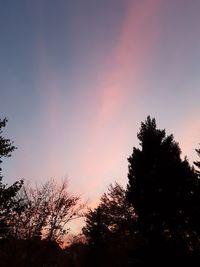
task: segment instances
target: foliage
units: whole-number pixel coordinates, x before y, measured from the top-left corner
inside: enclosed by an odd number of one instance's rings
[[[22,180],[15,182],[13,185],[9,186],[7,184],[3,184],[2,179],[3,177],[1,173],[2,169],[0,166],[0,238],[6,237],[10,235],[10,230],[8,225],[9,221],[11,221],[13,216],[20,213],[23,208],[20,199],[16,199],[17,192],[22,188],[23,182]],[[7,120],[6,118],[2,120],[0,120],[0,165],[2,162],[2,158],[5,157],[10,157],[12,152],[17,148],[13,145],[13,142],[8,139],[7,139],[2,136],[3,130],[3,128],[6,126]]]
[[[126,191],[117,183],[116,182],[114,186],[110,185],[107,193],[104,193],[100,199],[100,203],[97,208],[93,210],[89,209],[86,215],[86,225],[83,229],[83,232],[87,238],[90,244],[101,244],[116,236],[126,238],[126,236],[131,235],[131,231],[133,231],[133,226],[136,218],[135,213],[133,207],[129,203],[126,198]]]
[[[197,174],[200,176],[200,161],[195,161],[194,164],[198,169],[197,171],[196,169]],[[196,149],[196,151],[199,157],[200,157],[200,149]]]
[[[195,160],[196,171],[189,163],[186,158],[182,159],[178,143],[174,141],[173,135],[166,136],[165,130],[158,130],[155,119],[148,117],[146,121],[141,123],[141,127],[138,136],[140,148],[133,148],[133,153],[128,159],[128,183],[126,191],[118,182],[108,187],[108,191],[101,196],[99,205],[93,209],[89,209],[85,215],[86,223],[82,230],[83,235],[71,236],[69,242],[70,246],[66,247],[63,255],[56,244],[64,242],[69,229],[66,227],[70,221],[83,216],[85,205],[81,203],[80,198],[69,193],[67,182],[59,184],[52,180],[38,186],[24,186],[22,180],[16,182],[10,186],[2,183],[3,178],[0,167],[0,238],[4,247],[1,258],[5,256],[8,263],[12,261],[6,256],[11,246],[15,254],[21,255],[21,248],[26,248],[26,261],[29,266],[31,261],[38,261],[41,254],[45,253],[46,261],[49,265],[56,262],[53,258],[48,262],[48,251],[52,251],[71,266],[127,266],[148,263],[156,263],[169,265],[170,260],[180,265],[181,262],[190,263],[199,260],[200,250],[200,162]],[[0,166],[4,157],[9,157],[16,148],[10,140],[3,137],[2,130],[6,125],[8,119],[0,120]],[[33,247],[35,251],[29,261]],[[196,149],[198,156],[200,156],[200,149]],[[39,255],[37,247],[41,250]]]
[[[86,266],[128,266],[128,253],[133,244],[133,240],[135,233],[135,225],[136,217],[135,212],[131,204],[127,201],[126,196],[126,190],[119,184],[115,183],[113,186],[112,184],[108,187],[108,191],[101,196],[99,205],[93,209],[89,209],[86,215],[86,226],[82,229],[88,243],[89,253],[87,257],[87,262]]]
[[[192,238],[195,234],[194,223],[197,217],[197,213],[193,212],[194,202],[197,204],[199,187],[199,183],[193,169],[190,166],[187,159],[182,160],[180,156],[181,152],[178,143],[175,142],[172,135],[166,136],[165,130],[161,130],[157,129],[156,123],[155,119],[148,117],[145,123],[141,123],[140,131],[137,136],[140,142],[141,149],[133,147],[133,153],[128,159],[129,164],[127,194],[128,198],[135,208],[138,216],[138,229],[151,244],[155,243],[159,246],[163,240],[176,243],[179,248],[183,245],[184,248],[186,245],[188,250],[194,249],[194,244],[191,243]]]
[[[4,126],[5,128],[7,121],[7,120],[5,117],[2,121],[0,118],[0,165],[2,162],[2,157],[7,157],[7,158],[11,156],[11,154],[16,148],[13,144],[13,142],[8,139],[7,139],[2,136]],[[2,175],[1,174],[2,168],[0,168],[0,176],[2,179]]]
[[[55,241],[59,243],[63,241],[67,232],[66,226],[70,221],[80,217],[82,214],[81,212],[85,205],[80,203],[80,198],[76,196],[70,194],[67,189],[67,185],[66,181],[59,185],[55,183],[55,181],[51,180],[43,185],[37,186],[35,188],[31,187],[23,187],[20,193],[20,198],[22,198],[26,207],[22,213],[13,221],[13,235],[17,238],[24,239],[39,238],[43,238],[50,241]]]
[[[0,267],[12,267],[10,266],[20,267],[24,266],[31,267],[39,267],[44,266],[53,267],[57,266],[61,267],[70,266],[75,266],[71,264],[69,256],[60,247],[56,242],[52,242],[45,240],[37,240],[39,239],[31,240],[3,239],[5,240],[0,240]]]

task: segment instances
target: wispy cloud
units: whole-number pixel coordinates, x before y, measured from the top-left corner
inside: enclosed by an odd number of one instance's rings
[[[137,86],[138,82],[144,74],[145,63],[148,61],[153,49],[153,45],[156,39],[157,28],[155,18],[154,18],[159,5],[159,0],[148,0],[146,1],[130,1],[130,4],[127,8],[127,14],[124,19],[118,41],[116,45],[113,49],[113,53],[111,60],[110,68],[107,73],[102,74],[103,79],[97,88],[98,92],[98,99],[99,107],[97,116],[94,124],[88,151],[85,156],[84,167],[86,172],[90,177],[101,174],[105,178],[109,171],[114,168],[120,163],[117,154],[123,151],[125,141],[127,133],[122,124],[116,128],[116,122],[119,115],[122,116],[126,107],[126,103],[130,96],[134,95],[136,98],[138,93]],[[95,189],[98,184],[92,184]]]
[[[129,87],[130,82],[137,84],[138,81],[144,73],[145,64],[152,52],[152,45],[155,43],[157,30],[155,23],[156,21],[154,17],[159,6],[159,0],[148,0],[132,1],[127,9],[128,10],[121,29],[121,33],[117,44],[113,51],[112,66],[107,75],[98,88],[101,102],[101,108],[99,112],[99,121],[109,120],[113,116],[122,108],[126,99],[129,95],[130,91],[134,91],[137,95],[137,87],[131,88]]]

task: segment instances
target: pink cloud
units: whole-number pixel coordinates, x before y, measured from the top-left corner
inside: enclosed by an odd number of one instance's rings
[[[137,85],[138,81],[143,77],[144,73],[145,64],[151,55],[153,50],[153,45],[156,39],[155,15],[158,8],[159,0],[141,0],[139,1],[130,1],[130,5],[127,9],[127,14],[121,27],[121,32],[111,57],[110,69],[103,73],[101,82],[97,85],[98,96],[96,100],[99,108],[96,119],[91,128],[90,137],[88,144],[88,149],[83,156],[83,161],[82,166],[77,166],[83,174],[80,180],[85,179],[82,183],[89,184],[90,188],[95,191],[103,183],[107,183],[95,178],[101,176],[105,180],[111,172],[117,165],[121,164],[121,158],[117,156],[123,151],[126,140],[127,131],[124,123],[120,128],[113,125],[113,121],[117,119],[119,114],[123,114],[126,103],[134,91],[135,98],[138,94]],[[56,138],[60,137],[56,129],[62,129],[60,103],[62,98],[61,93],[61,86],[60,82],[49,66],[48,61],[42,27],[42,23],[36,23],[37,31],[38,63],[40,75],[37,80],[41,90],[49,89],[40,94],[44,97],[43,118],[45,125],[43,125],[43,135],[44,141],[49,143],[46,167],[53,177],[58,176],[62,173],[63,163],[59,149],[56,145]],[[42,15],[39,11],[39,6],[36,12],[40,21]]]
[[[136,98],[138,93],[137,84],[144,74],[145,64],[149,59],[153,51],[153,45],[156,39],[157,28],[156,27],[155,15],[158,8],[159,0],[149,0],[145,1],[130,2],[130,5],[127,9],[127,14],[121,27],[121,31],[118,42],[113,50],[112,62],[111,67],[107,72],[107,74],[102,74],[103,79],[97,88],[98,92],[99,108],[96,120],[93,126],[89,148],[85,156],[84,165],[84,172],[88,174],[88,177],[93,177],[89,182],[95,191],[101,182],[105,183],[105,181],[94,181],[96,175],[102,174],[102,179],[106,177],[108,173],[108,170],[114,169],[120,162],[118,155],[124,148],[127,132],[124,128],[115,127],[113,123],[116,121],[119,115],[123,115],[127,100],[134,93]],[[117,130],[112,133],[112,127]]]
[[[119,40],[113,52],[113,66],[109,71],[107,75],[98,88],[101,102],[101,108],[99,114],[99,121],[109,120],[116,112],[122,109],[124,103],[132,90],[137,94],[137,88],[130,89],[129,82],[137,84],[137,82],[142,75],[144,75],[143,68],[145,68],[145,63],[151,55],[154,42],[155,44],[157,30],[156,19],[154,18],[159,6],[159,0],[151,0],[141,1],[143,0],[136,2],[130,2],[130,6],[128,7],[128,11],[121,29],[121,33],[119,37]]]

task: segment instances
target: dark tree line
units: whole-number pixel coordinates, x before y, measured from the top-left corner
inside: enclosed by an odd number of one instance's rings
[[[160,257],[165,252],[167,260],[171,255],[170,253],[182,256],[187,254],[191,251],[198,249],[199,244],[199,232],[200,188],[200,182],[194,170],[186,159],[181,159],[181,151],[178,144],[174,140],[172,135],[167,136],[164,130],[157,129],[155,120],[148,117],[144,124],[142,122],[138,138],[140,142],[140,148],[133,148],[133,154],[128,158],[129,165],[127,195],[129,200],[135,208],[138,215],[137,225],[138,229],[147,241],[149,246],[150,256],[155,258],[155,255],[160,251]]]
[[[195,161],[194,164],[198,169],[197,168],[196,172],[198,175],[199,177],[200,175],[200,161]],[[200,157],[200,149],[196,149],[196,151],[199,157]]]
[[[17,194],[21,188],[23,184],[23,180],[18,181],[13,184],[14,185],[8,186],[7,184],[3,184],[2,168],[1,167],[2,162],[2,158],[7,157],[7,158],[11,156],[11,154],[16,148],[13,144],[13,142],[8,139],[7,139],[2,136],[3,130],[3,128],[6,126],[7,120],[6,118],[2,120],[0,118],[0,238],[3,238],[9,236],[10,231],[9,226],[9,221],[11,221],[14,215],[20,213],[22,208],[20,199],[16,198]]]
[[[135,216],[135,212],[131,204],[127,201],[126,196],[126,191],[117,182],[113,185],[111,184],[108,188],[108,192],[103,194],[100,199],[100,203],[96,209],[92,210],[90,208],[86,215],[86,227],[83,228],[83,232],[86,237],[91,244],[104,243],[110,240],[118,238],[124,239],[126,237],[131,235],[134,228]]]
[[[62,184],[57,184],[53,179],[47,182],[38,186],[34,187],[23,186],[16,196],[23,201],[23,209],[20,213],[16,214],[10,223],[12,237],[19,239],[44,239],[50,241],[55,241],[60,244],[64,242],[68,233],[67,224],[71,221],[82,216],[82,211],[85,205],[80,202],[80,197],[72,195],[68,192],[67,183],[65,180]]]
[[[123,199],[116,201],[110,200],[113,205],[111,210],[107,209],[106,201],[101,199],[99,206],[92,211],[90,210],[86,216],[86,225],[83,230],[87,237],[90,245],[93,249],[99,251],[99,240],[101,240],[106,260],[100,266],[118,266],[122,266],[121,260],[123,259],[123,266],[137,265],[142,264],[154,264],[163,265],[177,262],[177,264],[198,259],[200,251],[200,182],[199,175],[200,161],[193,162],[198,169],[196,170],[191,166],[186,158],[181,159],[181,150],[177,142],[174,141],[173,135],[166,135],[165,130],[161,130],[157,128],[156,121],[148,116],[146,121],[141,123],[141,127],[137,136],[139,140],[139,148],[134,147],[132,155],[128,159],[128,180],[127,189],[123,191]],[[107,237],[115,234],[112,231],[112,222],[116,217],[116,213],[118,219],[115,223],[115,229],[123,229],[122,233],[123,239],[118,232],[112,244],[113,252],[107,255],[105,251],[109,246],[110,239]],[[127,202],[127,207],[132,207],[134,215],[130,218],[127,214],[128,209],[124,207],[119,210],[117,206],[122,205],[123,201]],[[117,241],[123,247],[118,251],[116,245]],[[111,191],[115,192],[116,188],[112,186]],[[111,265],[117,258],[117,263]],[[200,156],[200,150],[196,151]],[[128,239],[127,232],[130,237]]]
[[[9,247],[16,247],[16,242],[27,251],[26,266],[44,265],[44,261],[39,263],[37,253],[31,254],[32,248],[37,251],[37,246],[45,256],[47,262],[49,250],[54,255],[59,255],[59,261],[54,262],[54,256],[50,260],[59,266],[83,266],[142,266],[146,265],[169,266],[169,264],[186,264],[193,266],[195,261],[200,265],[200,161],[194,161],[194,167],[190,165],[187,158],[181,158],[181,150],[173,135],[167,135],[165,131],[157,128],[156,121],[148,116],[145,122],[141,122],[141,128],[137,135],[139,142],[139,148],[134,147],[132,153],[128,159],[128,183],[125,189],[117,183],[109,186],[107,192],[103,194],[97,207],[93,209],[89,209],[83,214],[83,209],[85,205],[80,203],[80,198],[69,193],[66,182],[59,185],[52,180],[39,186],[31,187],[24,185],[24,181],[20,180],[9,186],[3,183],[2,169],[0,167],[0,243],[4,240],[9,240]],[[84,215],[85,219],[85,225],[82,230],[82,234],[74,238],[72,244],[62,253],[54,244],[63,242],[67,236],[69,221]],[[3,130],[8,120],[0,120],[0,166],[4,157],[9,157],[16,148],[10,140],[3,137]],[[2,247],[3,255],[0,249],[0,266],[10,266],[2,263],[2,257],[7,249],[5,243]],[[200,149],[196,149],[197,155],[200,156]],[[16,255],[20,254],[17,249]]]
[[[36,238],[49,240],[50,241],[55,241],[58,243],[63,242],[69,229],[67,227],[68,222],[83,215],[82,211],[85,205],[81,203],[80,198],[69,193],[67,183],[65,180],[60,184],[55,183],[55,181],[51,180],[36,187],[25,185],[23,180],[20,180],[9,186],[3,183],[2,168],[0,168],[0,239],[4,238],[25,239],[27,240]],[[0,165],[2,162],[2,157],[11,157],[11,154],[16,148],[10,140],[3,137],[3,129],[6,125],[8,119],[0,120]]]

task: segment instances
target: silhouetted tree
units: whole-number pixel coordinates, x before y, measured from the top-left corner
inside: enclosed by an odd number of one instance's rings
[[[125,237],[126,235],[130,235],[131,229],[133,232],[133,225],[136,218],[135,213],[133,207],[129,203],[126,198],[126,191],[116,182],[114,186],[111,184],[108,189],[108,192],[103,194],[101,198],[100,197],[100,202],[97,208],[93,209],[89,209],[86,215],[86,225],[83,229],[83,232],[88,240],[89,244],[95,244],[105,242],[110,238],[118,235],[118,239],[120,234]]]
[[[86,215],[86,225],[83,229],[83,233],[85,234],[86,238],[91,249],[90,257],[89,266],[126,266],[128,259],[128,250],[132,245],[133,237],[135,234],[135,229],[134,225],[136,220],[136,216],[133,208],[131,204],[127,201],[126,196],[126,192],[120,184],[114,183],[116,184],[108,186],[108,192],[103,194],[100,200],[100,202],[96,209],[89,209]]]
[[[20,198],[23,199],[26,207],[22,213],[14,218],[13,223],[12,230],[13,228],[13,234],[16,238],[23,239],[41,238],[46,239],[50,241],[55,241],[59,243],[65,239],[67,232],[66,226],[70,221],[82,216],[81,210],[82,211],[85,205],[80,203],[80,198],[76,196],[70,194],[67,189],[67,184],[65,180],[62,184],[58,184],[51,180],[43,185],[37,186],[35,188],[31,187],[23,187],[20,193]]]
[[[89,210],[86,216],[86,227],[83,228],[83,232],[87,238],[89,243],[96,246],[102,245],[105,240],[106,236],[107,235],[111,232],[110,231],[103,220],[102,215],[102,209],[99,207],[98,207],[93,210]]]
[[[200,255],[200,161],[195,161],[194,164],[198,169],[194,169],[195,175],[196,173],[195,185],[191,190],[193,195],[192,204],[190,207],[190,218],[192,222],[192,225],[190,233],[191,241],[192,244],[191,247],[194,247],[194,252],[195,250],[196,254]],[[200,149],[196,149],[196,151],[199,157],[200,157]],[[195,244],[195,246],[192,245]]]
[[[11,154],[16,148],[13,144],[13,142],[9,139],[7,139],[2,136],[4,126],[5,128],[7,121],[7,120],[5,117],[2,121],[0,118],[0,165],[2,162],[2,157],[7,157],[7,158],[11,156]],[[2,180],[2,175],[1,173],[2,169],[0,166],[0,177]]]
[[[66,225],[71,221],[75,219],[79,218],[83,216],[82,212],[86,205],[80,202],[80,197],[70,194],[68,190],[67,189],[67,183],[65,180],[63,183],[59,185],[54,183],[55,182],[50,182],[49,187],[50,192],[49,197],[49,205],[48,203],[49,210],[49,214],[47,222],[47,226],[45,227],[44,236],[47,240],[59,242],[63,241],[63,238],[67,232]]]
[[[67,254],[71,260],[71,262],[67,266],[88,267],[88,257],[90,250],[88,246],[85,241],[85,236],[81,234],[72,235],[68,235],[68,245],[67,245],[64,250],[66,255]]]
[[[77,266],[70,259],[69,255],[64,251],[61,248],[56,242],[50,242],[46,240],[41,240],[37,239],[33,240],[25,240],[8,239],[4,240],[0,240],[0,266],[3,267],[12,267],[10,266],[20,267],[24,266],[29,267],[41,267],[43,266],[54,267]]]
[[[196,169],[197,174],[200,175],[200,161],[195,161],[194,164],[198,169],[197,171]],[[199,157],[200,157],[200,149],[196,149],[196,151]]]
[[[31,239],[35,238],[42,239],[42,231],[46,226],[49,213],[49,183],[45,184],[34,188],[27,185],[22,187],[22,188],[18,193],[18,197],[23,200],[25,208],[22,213],[15,216],[11,222],[12,236],[18,239]]]
[[[128,159],[129,165],[128,178],[127,195],[129,200],[133,205],[138,216],[138,229],[149,243],[151,247],[157,248],[156,254],[162,246],[163,242],[167,241],[172,247],[175,246],[179,249],[193,249],[191,242],[195,230],[192,226],[194,219],[197,214],[191,214],[191,209],[194,205],[195,199],[197,196],[199,185],[196,175],[186,159],[182,160],[180,156],[181,152],[178,143],[175,142],[172,135],[166,136],[165,130],[159,130],[156,125],[156,121],[148,116],[146,121],[141,123],[141,127],[138,136],[141,148],[133,148],[133,153]]]
[[[2,180],[3,178],[1,171],[3,170],[0,166],[0,238],[6,237],[10,234],[10,230],[8,226],[9,221],[13,219],[12,218],[16,214],[21,212],[22,206],[20,200],[21,199],[16,199],[17,192],[19,191],[22,186],[23,182],[22,180],[15,182],[13,185],[9,186],[7,184],[3,184]],[[3,128],[6,126],[7,120],[6,118],[2,120],[0,118],[0,165],[2,162],[2,158],[5,157],[10,157],[12,152],[17,148],[13,145],[13,142],[8,139],[7,139],[2,136],[3,130]]]

